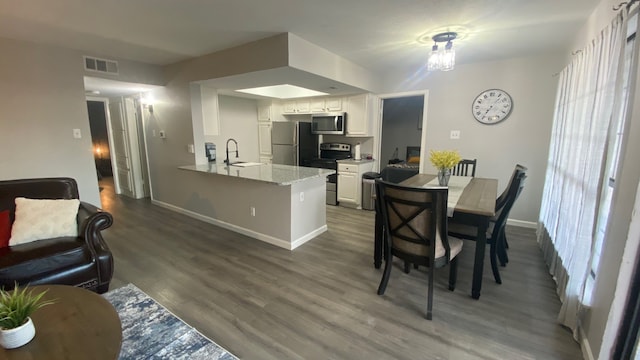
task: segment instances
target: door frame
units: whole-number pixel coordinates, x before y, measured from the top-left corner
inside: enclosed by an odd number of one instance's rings
[[[427,125],[428,101],[429,89],[419,90],[403,92],[380,94],[378,96],[380,100],[377,118],[378,118],[377,125],[377,135],[374,139],[374,147],[378,161],[378,171],[381,171],[384,164],[380,164],[381,156],[382,129],[383,119],[383,114],[384,100],[389,99],[420,96],[423,96],[423,107],[422,122],[421,143],[419,173],[424,173],[425,166],[427,159],[426,145]]]

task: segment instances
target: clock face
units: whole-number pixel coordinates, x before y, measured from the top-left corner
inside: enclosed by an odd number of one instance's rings
[[[496,89],[491,89],[483,92],[474,99],[472,106],[472,113],[476,120],[484,124],[496,124],[506,119],[510,115],[512,108],[512,99],[509,94],[502,90]]]

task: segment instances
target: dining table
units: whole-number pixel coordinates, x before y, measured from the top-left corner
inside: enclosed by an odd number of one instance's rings
[[[448,206],[453,207],[448,210],[448,216],[458,222],[477,228],[477,232],[473,272],[472,289],[471,294],[473,299],[479,299],[482,283],[486,243],[487,239],[486,235],[490,220],[495,214],[495,208],[497,195],[498,179],[472,177],[463,182],[464,186],[460,192],[449,191]],[[382,263],[384,242],[383,221],[381,213],[376,205],[374,245],[374,268],[380,268]],[[420,187],[439,186],[434,182],[438,175],[427,174],[417,174],[401,182],[400,185],[412,187]]]

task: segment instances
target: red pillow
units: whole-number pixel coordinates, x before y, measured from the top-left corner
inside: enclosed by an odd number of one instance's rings
[[[0,211],[0,249],[8,246],[11,235],[11,231],[10,214],[8,209],[4,211]]]

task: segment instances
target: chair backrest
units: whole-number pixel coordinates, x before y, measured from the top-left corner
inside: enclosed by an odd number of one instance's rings
[[[524,187],[525,181],[527,177],[525,172],[519,172],[510,184],[505,199],[504,205],[500,208],[496,210],[496,220],[492,235],[492,238],[495,238],[504,227],[506,225],[506,221],[513,206],[522,191]]]
[[[462,159],[456,166],[452,168],[452,175],[459,176],[468,176],[475,177],[477,159],[469,160],[471,159]]]
[[[36,178],[32,179],[24,179],[0,181],[0,211],[9,209],[12,219],[15,211],[15,197],[24,197],[34,199],[79,199],[79,194],[77,184],[75,180],[71,178]]]
[[[376,185],[378,207],[381,211],[387,239],[387,245],[391,247],[393,255],[416,264],[428,266],[441,266],[449,262],[450,249],[447,237],[447,188],[420,188],[408,187],[394,184],[378,179]],[[436,254],[440,255],[436,260]]]
[[[526,174],[528,169],[520,164],[516,164],[515,168],[509,181],[505,189],[501,195],[496,199],[496,211],[500,210],[505,204],[510,187],[511,188],[514,181],[521,174]]]

